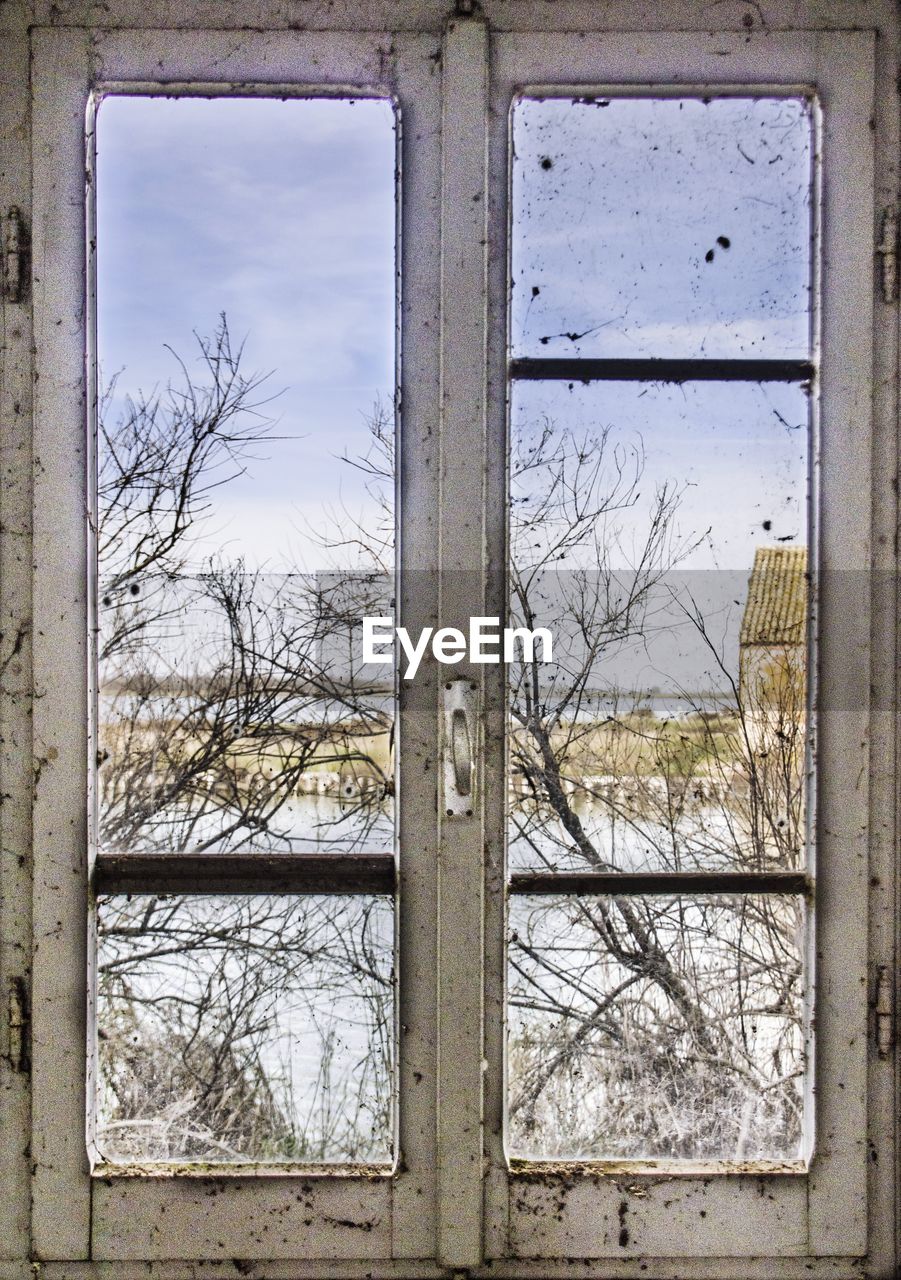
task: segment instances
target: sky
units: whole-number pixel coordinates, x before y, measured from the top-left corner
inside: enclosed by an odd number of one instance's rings
[[[327,563],[309,529],[327,537],[369,506],[360,473],[340,459],[367,453],[369,418],[376,400],[392,405],[395,355],[395,123],[393,106],[385,100],[111,97],[104,99],[98,112],[97,237],[98,343],[103,382],[118,374],[119,393],[162,387],[179,372],[167,345],[196,369],[196,333],[209,336],[224,311],[233,341],[245,341],[243,370],[270,374],[264,388],[273,439],[250,463],[247,474],[218,490],[216,514],[195,548],[198,559],[218,548],[271,571],[322,567]]]
[[[511,348],[514,355],[530,357],[810,358],[811,125],[808,104],[800,99],[720,99],[524,99],[513,105]],[[678,561],[680,570],[750,568],[757,545],[806,543],[809,401],[800,385],[698,382],[681,385],[522,383],[514,389],[510,428],[518,443],[550,421],[578,436],[609,431],[612,446],[643,452],[642,500],[621,518],[628,538],[640,536],[654,490],[667,481],[681,494],[674,524],[683,543],[697,544]]]
[[[533,356],[807,358],[809,345],[811,123],[808,105],[801,99],[712,99],[524,99],[514,105],[512,308],[514,354]]]
[[[234,340],[245,342],[244,371],[266,373],[273,440],[248,460],[248,473],[217,490],[215,511],[194,544],[197,561],[218,550],[274,572],[329,567],[334,558],[318,544],[375,518],[364,475],[341,459],[366,455],[373,404],[393,402],[395,350],[395,114],[386,100],[114,97],[105,98],[98,114],[98,327],[102,379],[118,374],[118,394],[161,387],[179,371],[167,344],[196,369],[196,334],[209,335],[224,310]],[[809,356],[811,124],[802,99],[525,99],[513,106],[511,352],[516,355],[792,357]],[[608,430],[614,444],[644,454],[640,500],[622,517],[621,562],[641,535],[654,490],[668,481],[680,492],[674,532],[691,551],[680,558],[679,569],[748,571],[759,544],[806,542],[809,404],[801,387],[773,384],[521,384],[511,393],[511,434],[524,441],[548,420],[578,436]]]
[[[198,371],[196,334],[210,336],[224,311],[234,342],[244,343],[243,371],[265,374],[272,438],[247,459],[247,472],[215,491],[215,511],[194,539],[195,565],[217,552],[274,573],[332,567],[321,545],[377,518],[363,474],[342,459],[366,456],[373,405],[394,401],[396,336],[396,113],[386,100],[109,97],[99,107],[97,130],[97,297],[101,384],[118,377],[113,415],[127,393],[151,393],[180,375],[172,350]],[[555,100],[520,102],[513,115],[511,348],[513,355],[808,357],[811,130],[806,105],[798,100]],[[657,490],[671,483],[679,494],[672,533],[680,573],[695,597],[709,603],[714,639],[733,664],[741,595],[757,545],[806,542],[809,404],[799,386],[522,383],[511,392],[511,435],[526,447],[546,421],[578,440],[608,432],[609,447],[625,458],[643,456],[634,499],[611,526],[613,567],[628,569],[641,545]],[[691,625],[672,626],[663,602],[654,618],[659,636],[621,654],[613,676],[631,689],[710,690],[723,682]],[[304,1069],[319,1065],[311,1046],[297,1034],[296,1094],[309,1097]]]

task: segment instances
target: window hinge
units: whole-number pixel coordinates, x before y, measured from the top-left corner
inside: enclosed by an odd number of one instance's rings
[[[23,217],[19,207],[11,206],[2,217],[2,245],[3,265],[2,292],[5,300],[12,303],[20,303],[25,295],[25,288],[27,261],[27,234]]]
[[[25,1072],[29,1071],[29,1046],[30,1024],[27,989],[24,979],[18,975],[9,980],[7,1007],[8,1033],[8,1059],[14,1071]]]
[[[895,1017],[892,971],[888,965],[877,966],[873,1001],[874,1019],[874,1035],[878,1057],[883,1060],[890,1056],[895,1041],[894,1015]]]
[[[881,259],[881,276],[883,300],[888,304],[896,302],[898,294],[898,214],[896,206],[889,206],[883,212],[881,230],[881,239],[876,251]]]

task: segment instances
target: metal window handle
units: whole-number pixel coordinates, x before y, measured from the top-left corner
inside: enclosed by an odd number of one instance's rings
[[[471,741],[465,709],[456,707],[452,712],[451,735],[451,752],[456,790],[461,796],[469,796],[471,792],[472,756]]]
[[[478,685],[470,679],[462,678],[445,682],[444,691],[443,772],[443,807],[446,818],[470,817],[474,814],[475,763],[478,723]]]

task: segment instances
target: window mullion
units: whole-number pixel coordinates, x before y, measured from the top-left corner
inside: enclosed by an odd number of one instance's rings
[[[664,893],[714,893],[737,894],[752,893],[803,894],[811,890],[810,880],[804,872],[781,871],[773,872],[714,871],[708,872],[601,872],[593,871],[561,872],[521,871],[510,874],[510,893],[535,895],[580,894],[609,894],[625,896]]]
[[[486,364],[487,28],[481,19],[451,20],[445,32],[442,68],[441,338],[441,424],[440,609],[442,625],[466,626],[484,598],[484,524]],[[482,861],[483,827],[480,801],[484,765],[478,765],[472,816],[442,817],[439,849],[438,1022],[439,1043],[437,1133],[439,1215],[437,1256],[444,1265],[459,1268],[479,1265],[482,1252],[482,1214],[483,1028],[482,969],[484,921]],[[455,669],[455,676],[470,676],[478,683],[481,668]]]

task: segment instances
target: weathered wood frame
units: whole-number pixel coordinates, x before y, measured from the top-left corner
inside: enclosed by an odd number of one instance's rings
[[[102,33],[68,29],[35,31],[31,43],[41,91],[35,97],[35,203],[45,214],[34,266],[37,366],[44,381],[36,404],[35,441],[40,462],[35,484],[36,614],[45,619],[34,660],[44,677],[35,737],[47,743],[47,772],[37,783],[34,811],[40,838],[36,859],[35,930],[42,951],[35,992],[34,1250],[41,1259],[132,1259],[241,1257],[347,1259],[429,1256],[434,1201],[433,1107],[413,1077],[435,1080],[428,1049],[433,1000],[401,979],[399,1021],[418,1030],[403,1040],[399,1073],[406,1101],[399,1119],[403,1165],[393,1168],[313,1170],[249,1167],[178,1171],[168,1167],[89,1173],[83,1137],[87,1101],[82,1071],[70,1071],[72,1047],[91,1042],[81,999],[65,975],[91,969],[89,936],[77,921],[88,903],[89,832],[90,613],[84,585],[92,576],[85,512],[91,510],[91,393],[93,389],[91,267],[85,252],[93,230],[92,193],[84,184],[86,154],[89,166],[94,95],[105,91],[315,95],[330,92],[395,96],[413,146],[406,148],[404,194],[412,209],[437,203],[438,140],[433,39],[344,33],[246,35],[239,41],[221,33]],[[433,931],[422,926],[434,909],[434,782],[411,781],[430,742],[415,741],[435,686],[426,678],[402,694],[400,716],[405,739],[419,748],[404,753],[400,784],[413,798],[400,817],[400,839],[426,856],[405,860],[397,880],[405,974],[434,967]],[[100,857],[93,887],[108,892],[137,892],[156,873],[156,892],[197,890],[215,893],[217,878],[227,892],[320,892],[325,867],[287,858],[226,858],[216,870],[207,861],[124,857]],[[400,469],[423,475],[420,493],[429,493],[428,441],[437,409],[435,344],[411,344],[401,367],[401,388],[420,424],[420,435],[403,434]],[[429,232],[403,263],[403,306],[409,325],[426,327],[436,309],[437,250],[427,251]],[[391,893],[396,885],[393,860],[337,856],[334,890]],[[431,548],[435,499],[404,503],[404,545]],[[421,591],[404,604],[423,626],[435,605]],[[402,904],[417,901],[415,922]]]
[[[870,514],[866,500],[851,514],[843,495],[871,490],[869,417],[864,405],[871,372],[872,331],[867,321],[873,253],[872,169],[873,41],[871,33],[768,34],[759,40],[722,35],[520,34],[500,34],[493,43],[490,172],[496,176],[505,162],[510,105],[518,92],[590,95],[708,93],[811,94],[822,114],[813,197],[816,260],[827,264],[827,274],[814,280],[814,348],[820,370],[813,401],[813,536],[821,627],[816,652],[818,809],[811,870],[817,878],[815,925],[808,943],[807,973],[816,975],[816,1054],[809,1045],[815,1131],[808,1136],[809,1160],[788,1171],[765,1164],[729,1167],[636,1161],[504,1167],[502,1096],[495,1088],[487,1103],[490,1161],[485,1210],[488,1255],[493,1258],[690,1258],[755,1256],[765,1238],[768,1257],[830,1258],[829,1269],[866,1254],[866,1161],[859,1137],[865,1126],[867,1009],[855,997],[867,984],[866,928],[867,708],[869,682]],[[501,1000],[503,927],[497,892],[487,894],[487,987],[492,1006]],[[504,332],[498,261],[504,261],[505,186],[492,191],[495,272],[492,278],[493,335]],[[490,432],[499,439],[505,354],[496,339],[491,354]],[[612,362],[586,362],[585,376],[611,376]],[[503,548],[503,532],[496,520],[489,533],[491,550]],[[701,362],[686,362],[675,374],[698,374]],[[497,804],[488,829],[499,834]],[[651,361],[634,376],[654,377]],[[798,376],[799,370],[776,369],[776,376]],[[840,1223],[833,1212],[838,1198],[844,1206]],[[512,374],[534,371],[522,360]],[[862,317],[849,331],[848,314]],[[495,1038],[488,1060],[501,1050]],[[686,1260],[682,1275],[697,1271]]]
[[[260,1257],[268,1278],[442,1275],[446,1266],[478,1269],[487,1252],[494,1276],[711,1277],[889,1276],[895,1273],[895,1062],[866,1054],[867,938],[872,964],[892,965],[896,953],[895,752],[897,373],[897,308],[874,293],[872,201],[897,202],[897,10],[885,0],[802,0],[798,5],[704,6],[680,0],[649,12],[630,2],[483,0],[490,30],[462,19],[447,35],[442,80],[445,125],[487,117],[489,55],[496,71],[506,42],[530,47],[533,71],[518,83],[548,83],[555,58],[562,83],[736,83],[739,57],[756,85],[817,84],[830,122],[829,77],[854,85],[856,122],[837,170],[826,152],[824,346],[835,383],[822,402],[836,413],[823,432],[823,568],[849,572],[849,594],[824,577],[820,779],[820,868],[820,1114],[827,1146],[837,1134],[837,1155],[808,1174],[768,1180],[680,1175],[667,1182],[621,1170],[573,1181],[564,1213],[542,1212],[560,1186],[558,1178],[509,1176],[501,1141],[503,688],[483,687],[485,752],[479,782],[485,812],[444,843],[439,913],[434,841],[401,862],[401,1035],[402,1145],[413,1161],[387,1193],[384,1178],[364,1205],[354,1178],[113,1179],[92,1190],[83,1144],[84,1087],[76,1064],[84,1044],[86,700],[84,569],[84,225],[80,138],[86,89],[101,79],[155,81],[161,51],[169,78],[203,81],[230,74],[261,85],[304,81],[304,59],[329,26],[333,50],[391,28],[429,59],[439,52],[450,0],[283,5],[276,0],[226,0],[213,11],[201,0],[116,0],[102,8],[82,0],[3,5],[0,204],[34,210],[33,333],[30,301],[5,304],[0,558],[6,685],[2,697],[2,985],[24,971],[33,936],[33,1080],[4,1059],[0,1071],[12,1124],[34,1124],[31,1152],[15,1132],[0,1164],[0,1199],[10,1230],[0,1233],[0,1277],[19,1280],[34,1257],[48,1280],[149,1277],[210,1276],[236,1280]],[[454,457],[438,456],[439,422],[474,448],[484,506],[451,563],[473,570],[488,602],[501,599],[505,369],[504,122],[493,122],[490,144],[445,156],[444,286],[438,274],[441,176],[433,115],[438,66],[418,64],[418,92],[402,104],[405,138],[420,154],[403,172],[408,210],[416,209],[416,250],[404,247],[405,409],[415,432],[401,467],[420,471],[419,497],[404,516],[408,564],[431,569],[440,520],[455,502]],[[425,669],[407,696],[409,766],[401,844],[434,825],[434,756],[438,710],[433,678]],[[596,1225],[618,1212],[620,1187],[647,1186],[650,1197],[632,1196],[632,1257],[608,1247]],[[34,902],[25,906],[31,876],[28,618],[34,593]],[[327,1224],[390,1203],[390,1235]],[[460,182],[469,195],[486,195],[491,180],[491,226],[474,200],[465,219],[450,216],[447,200]],[[438,602],[415,593],[402,601],[408,627],[433,624]],[[317,1229],[301,1226],[289,1199],[312,1185]],[[745,1218],[749,1198],[774,1194],[780,1207],[763,1220]],[[456,916],[454,903],[473,872],[483,886]],[[859,75],[872,47],[875,34],[876,95]],[[831,1125],[839,1085],[851,1104],[843,1122]],[[593,31],[605,33],[592,55],[576,55]],[[382,60],[370,67],[359,83],[382,84]],[[655,1202],[662,1186],[672,1201],[666,1225]],[[423,341],[424,327],[436,333],[444,295],[442,343]],[[653,27],[669,32],[654,44],[642,33]],[[482,1123],[489,1170],[482,1185]],[[33,516],[27,468],[34,453]],[[538,1215],[514,1212],[517,1195]],[[485,976],[475,943],[484,934]],[[838,274],[850,254],[854,278]],[[503,65],[495,89],[505,100]],[[459,1018],[446,1001],[463,998]]]

